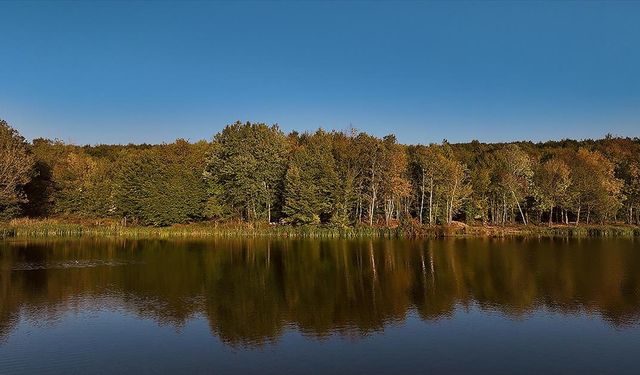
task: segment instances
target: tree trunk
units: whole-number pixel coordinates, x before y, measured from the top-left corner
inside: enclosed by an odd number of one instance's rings
[[[271,221],[271,203],[269,197],[267,185],[266,181],[263,181],[263,186],[265,190],[265,192],[267,203],[267,219],[268,219],[267,223],[269,224]]]
[[[457,188],[458,184],[458,181],[456,181],[452,190],[450,202],[448,210],[448,224],[450,224],[452,222],[453,206],[455,198]]]
[[[421,191],[421,195],[420,208],[419,217],[420,225],[423,225],[423,212],[424,208],[425,192],[425,172],[426,171],[422,170],[422,176]]]
[[[491,205],[491,216],[492,224],[495,225],[497,224],[497,210],[496,203],[492,198]]]
[[[550,209],[549,217],[549,221],[548,224],[550,228],[552,226],[553,210],[554,206],[552,205]]]
[[[384,206],[385,208],[385,225],[387,226],[389,225],[389,221],[392,217],[393,211],[393,204],[392,200],[388,199],[387,199]]]
[[[256,220],[258,215],[257,216],[257,212],[256,208],[255,201],[251,202],[253,203],[252,207],[253,213],[253,218],[251,218],[255,221]]]
[[[581,210],[581,206],[579,204],[577,212],[576,221],[575,225],[578,226],[579,224]]]
[[[506,196],[507,195],[503,194],[503,207],[502,218],[501,222],[504,227],[505,223],[506,225],[507,213]]]
[[[437,214],[439,210],[439,205],[436,203],[433,208],[434,213],[433,218],[434,223],[437,223]]]
[[[371,189],[372,193],[370,210],[369,213],[370,217],[369,220],[371,227],[373,224],[373,219],[375,206],[375,202],[377,197],[377,191],[375,180],[376,175],[375,168],[375,162],[373,162],[371,168]]]
[[[434,180],[432,175],[430,182],[430,186],[429,205],[429,225],[431,226],[433,223],[433,217],[432,213],[433,209],[433,198]]]
[[[520,213],[524,224],[525,226],[527,225],[527,221],[522,210],[519,202],[514,191],[512,189],[512,193],[516,202]]]
[[[375,207],[376,195],[376,190],[375,187],[372,191],[372,196],[369,214],[369,223],[372,227],[373,223],[374,211]]]

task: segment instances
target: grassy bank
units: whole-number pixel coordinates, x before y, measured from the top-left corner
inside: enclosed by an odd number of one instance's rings
[[[164,227],[123,226],[118,223],[109,221],[79,222],[52,219],[42,220],[19,219],[6,223],[0,223],[0,238],[77,237],[83,236],[104,237],[151,238],[191,237],[195,238],[218,237],[259,236],[318,238],[349,238],[364,237],[387,238],[438,237],[499,237],[522,236],[571,237],[640,237],[640,227],[624,225],[603,225],[575,226],[571,225],[541,226],[534,225],[522,226],[470,226],[459,223],[448,226],[421,226],[415,225],[390,227],[372,227],[366,226],[350,228],[339,228],[323,226],[304,226],[298,227],[279,225],[236,223],[223,224],[211,223],[202,223]]]
[[[619,225],[555,225],[550,227],[546,225],[535,225],[508,227],[502,227],[498,226],[490,227],[482,226],[478,227],[468,226],[465,234],[469,236],[487,236],[494,237],[517,236],[534,236],[557,237],[640,237],[640,227],[621,224]]]
[[[198,223],[165,227],[125,226],[118,223],[106,221],[90,222],[78,222],[49,219],[45,220],[30,220],[22,219],[0,224],[0,238],[15,237],[25,238],[32,237],[77,237],[84,236],[140,238],[198,237],[228,237],[251,236],[298,237],[332,237],[336,238],[345,237],[401,237],[402,231],[398,228],[361,227],[355,228],[344,228],[309,226],[296,227],[283,225],[277,225],[237,223],[222,224],[212,223]]]

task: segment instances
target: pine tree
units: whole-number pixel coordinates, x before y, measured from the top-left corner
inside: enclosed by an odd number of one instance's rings
[[[291,165],[287,171],[285,179],[285,200],[283,208],[283,212],[285,215],[285,223],[297,225],[306,224],[318,224],[320,221],[319,215],[314,211],[314,207],[317,203],[313,188],[308,181],[303,181],[301,177],[301,170],[295,165]]]

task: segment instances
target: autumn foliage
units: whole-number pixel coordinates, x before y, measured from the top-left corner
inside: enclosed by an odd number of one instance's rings
[[[579,225],[583,223],[640,223],[640,139],[607,137],[597,140],[547,142],[543,143],[521,142],[487,144],[476,141],[460,144],[402,145],[391,135],[380,138],[357,130],[284,134],[277,125],[235,123],[226,127],[210,141],[191,142],[180,140],[170,144],[76,146],[55,140],[36,139],[29,144],[5,122],[0,122],[0,220],[14,217],[110,219],[130,224],[157,226],[206,221],[335,226],[409,226],[448,225],[457,222],[480,225],[548,224]]]

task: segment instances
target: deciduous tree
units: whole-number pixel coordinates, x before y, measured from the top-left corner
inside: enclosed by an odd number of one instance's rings
[[[4,120],[0,120],[0,218],[8,218],[19,214],[20,204],[27,203],[27,198],[24,192],[24,187],[30,180],[33,175],[35,162],[34,158],[30,152],[28,146],[23,137]]]

